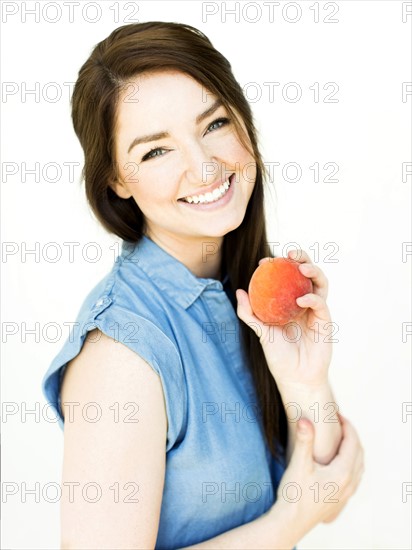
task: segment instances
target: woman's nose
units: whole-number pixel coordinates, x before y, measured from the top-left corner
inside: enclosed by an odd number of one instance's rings
[[[184,154],[185,161],[184,164],[184,170],[187,181],[194,186],[209,185],[219,178],[219,165],[210,149],[197,141],[193,141],[185,147]]]

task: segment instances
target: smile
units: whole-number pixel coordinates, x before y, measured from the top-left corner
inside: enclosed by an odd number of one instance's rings
[[[211,203],[216,202],[226,195],[231,185],[231,181],[230,180],[232,176],[230,176],[227,180],[212,192],[207,193],[198,195],[191,195],[177,200],[180,200],[189,203],[199,204],[206,203]]]

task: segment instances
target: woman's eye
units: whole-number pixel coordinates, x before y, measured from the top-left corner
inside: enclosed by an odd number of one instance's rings
[[[218,119],[217,119],[210,124],[208,128],[208,131],[221,128],[222,127],[230,123],[230,119],[226,117],[222,117]],[[167,151],[166,149],[158,147],[156,147],[152,149],[142,157],[142,161],[145,161],[158,156],[163,156],[163,154],[159,154],[160,151]]]
[[[153,158],[157,156],[163,156],[156,154],[160,151],[166,151],[166,150],[162,148],[157,147],[152,149],[142,157],[142,161],[149,160],[147,159]]]
[[[220,124],[220,126],[217,126],[217,130],[230,122],[230,119],[225,117],[224,117],[217,119],[210,124],[208,128],[208,130],[214,126],[218,124]]]

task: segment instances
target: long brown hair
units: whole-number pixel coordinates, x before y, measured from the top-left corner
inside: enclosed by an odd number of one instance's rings
[[[232,117],[239,138],[256,160],[256,181],[243,221],[239,227],[225,235],[223,242],[222,261],[233,289],[241,288],[247,290],[252,275],[262,257],[272,255],[268,247],[264,208],[264,192],[263,181],[268,176],[257,144],[257,135],[250,106],[233,74],[228,60],[214,48],[209,39],[199,30],[187,24],[152,21],[125,25],[117,28],[105,39],[96,45],[89,58],[80,69],[72,97],[72,117],[74,128],[84,152],[85,161],[82,173],[85,185],[87,199],[95,215],[106,230],[129,242],[138,242],[144,233],[144,217],[133,197],[122,199],[114,192],[110,184],[116,177],[116,166],[114,150],[117,104],[120,90],[139,73],[167,70],[178,70],[191,76],[207,90],[218,97]],[[275,458],[281,458],[277,444],[287,447],[287,425],[285,412],[277,386],[269,370],[258,336],[246,323],[241,322],[241,339],[255,383],[264,430],[269,449]],[[249,134],[246,138],[233,108],[239,113]]]

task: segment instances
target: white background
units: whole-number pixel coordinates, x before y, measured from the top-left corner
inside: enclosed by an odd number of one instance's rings
[[[2,548],[59,548],[59,505],[29,494],[23,503],[23,482],[29,488],[61,480],[63,436],[57,425],[31,415],[21,418],[20,409],[46,406],[40,387],[42,377],[68,335],[67,322],[74,321],[85,295],[112,267],[119,240],[105,232],[90,213],[79,178],[83,155],[70,122],[70,84],[95,44],[107,36],[138,5],[134,21],[162,20],[188,23],[202,30],[230,61],[236,78],[246,90],[253,110],[265,161],[280,163],[266,195],[270,240],[281,243],[274,251],[280,255],[284,244],[294,242],[306,250],[327,275],[330,287],[328,302],[332,317],[339,327],[330,370],[331,383],[341,410],[357,428],[365,450],[366,471],[358,491],[334,523],[317,527],[297,545],[302,549],[405,549],[410,547],[411,495],[402,499],[402,486],[411,482],[411,416],[402,419],[402,404],[411,402],[410,350],[411,336],[402,339],[402,323],[411,323],[411,255],[402,258],[402,243],[411,241],[411,176],[402,179],[402,163],[410,162],[412,95],[402,99],[402,82],[411,82],[411,17],[402,22],[402,1],[369,1],[319,2],[319,23],[314,22],[314,2],[300,2],[300,20],[292,4],[282,13],[285,2],[274,8],[274,21],[269,21],[269,8],[261,2],[241,3],[238,22],[232,14],[222,21],[224,9],[234,8],[234,2],[210,2],[208,7],[218,13],[204,17],[205,2],[159,2],[100,2],[101,17],[97,23],[87,22],[97,15],[92,5],[84,17],[78,5],[71,23],[68,9],[61,4],[62,19],[52,24],[57,12],[51,2],[41,2],[38,22],[32,14],[23,19],[24,4],[33,9],[34,2],[3,2],[2,197],[3,282],[2,293],[3,365],[2,401],[16,403],[18,414],[2,416],[3,470]],[[56,162],[63,167],[61,177],[54,183],[55,170],[23,179],[23,161],[30,168]],[[302,178],[294,183],[282,177],[282,166],[293,161],[301,166]],[[102,258],[94,263],[81,254],[84,246],[91,242],[99,243]],[[281,92],[290,81],[300,85],[302,98],[292,103]],[[60,262],[47,261],[46,243],[57,242],[63,252]],[[324,165],[330,161],[338,164],[337,182],[326,183]],[[322,101],[333,88],[322,89],[329,81],[338,84],[335,104]],[[53,343],[56,332],[41,333],[48,322],[61,325],[62,335]],[[5,500],[5,482],[14,483],[19,491]],[[272,102],[264,82],[279,82]],[[80,242],[70,263],[66,242]],[[28,334],[24,341],[24,322],[28,328],[40,327],[40,337]],[[16,243],[15,254],[4,256],[4,243]],[[339,7],[334,23],[323,22],[335,5]],[[40,254],[21,256],[23,248],[33,249],[37,241]],[[320,181],[316,183],[310,165],[320,164]],[[63,162],[77,163],[73,180]],[[319,82],[320,100],[316,102],[310,87]],[[324,260],[333,249],[326,243],[335,243],[334,263]],[[25,93],[23,88],[34,89],[37,84],[40,97]],[[255,101],[256,84],[261,87],[261,98]],[[110,6],[119,5],[119,22]],[[3,172],[17,165],[15,176]],[[5,9],[18,12],[6,17]],[[53,102],[57,89],[62,98]],[[260,21],[253,22],[260,8]],[[319,245],[319,258],[313,255]]]

